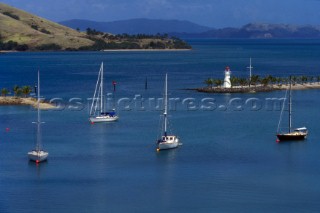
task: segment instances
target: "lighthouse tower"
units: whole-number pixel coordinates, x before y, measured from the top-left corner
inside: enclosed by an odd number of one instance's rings
[[[226,88],[231,88],[231,83],[230,78],[231,72],[229,67],[227,66],[225,69],[225,75],[223,87]]]

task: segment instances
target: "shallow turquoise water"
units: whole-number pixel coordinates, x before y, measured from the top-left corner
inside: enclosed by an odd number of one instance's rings
[[[320,195],[319,124],[319,90],[293,91],[294,123],[298,126],[306,125],[311,133],[306,141],[293,143],[275,143],[275,133],[280,113],[277,109],[269,110],[266,98],[279,98],[285,95],[283,91],[257,94],[203,94],[181,89],[203,86],[203,80],[209,77],[222,78],[224,67],[230,65],[233,75],[246,76],[249,56],[253,58],[254,73],[262,76],[269,74],[282,76],[303,74],[308,75],[320,75],[320,40],[190,40],[195,50],[182,52],[83,52],[61,53],[13,53],[0,55],[1,87],[11,87],[15,84],[22,85],[34,85],[38,66],[41,71],[42,95],[48,99],[60,98],[67,104],[64,110],[42,111],[44,147],[50,152],[49,161],[38,166],[28,162],[26,154],[33,147],[35,111],[26,106],[0,106],[0,212],[180,212],[318,212],[320,208],[318,200]],[[120,107],[120,121],[115,123],[91,125],[88,121],[88,99],[92,96],[101,60],[105,63],[106,90],[111,92],[113,79],[117,81],[116,99],[127,98],[131,101],[138,93],[146,100],[144,111],[132,102],[130,111]],[[170,98],[180,98],[175,109],[170,111],[172,129],[180,136],[183,146],[177,149],[159,153],[155,152],[155,141],[159,132],[159,119],[160,111],[147,105],[149,99],[162,97],[164,75],[168,71]],[[233,98],[240,98],[243,102],[252,97],[261,100],[262,108],[256,111],[245,105],[243,110],[236,110],[235,106],[219,107],[228,103]],[[199,109],[202,98],[214,98],[217,108],[213,110]],[[77,97],[82,101],[82,110],[69,108],[68,99]],[[195,98],[194,109],[188,109],[181,102],[187,98]],[[148,80],[148,90],[143,89],[146,76]]]

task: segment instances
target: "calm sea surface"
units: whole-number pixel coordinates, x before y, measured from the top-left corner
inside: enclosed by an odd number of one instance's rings
[[[280,113],[277,107],[270,107],[267,98],[280,98],[284,96],[284,91],[254,94],[203,94],[184,89],[204,86],[203,82],[207,77],[223,78],[225,65],[231,67],[232,75],[244,77],[248,75],[249,57],[253,60],[253,73],[261,76],[320,75],[320,40],[190,40],[193,51],[159,52],[102,52],[14,53],[0,55],[0,88],[11,88],[15,85],[35,85],[38,67],[41,72],[41,94],[47,99],[60,98],[64,104],[62,109],[42,111],[42,119],[45,123],[42,127],[44,148],[50,153],[48,162],[37,165],[28,161],[26,153],[33,148],[35,139],[35,128],[32,123],[36,118],[36,112],[28,106],[0,106],[0,213],[31,212],[212,212],[320,212],[320,140],[319,122],[320,90],[293,91],[293,122],[298,127],[307,125],[310,135],[305,142],[276,143],[275,135]],[[115,98],[123,100],[118,106],[120,118],[119,122],[93,125],[88,122],[88,100],[93,94],[101,61],[105,63],[105,85],[107,93],[112,91],[112,80],[117,81]],[[170,98],[176,98],[175,104],[171,104],[170,122],[173,132],[180,136],[183,145],[177,149],[156,153],[155,141],[160,132],[159,125],[160,111],[155,106],[155,99],[162,97],[165,72],[169,75],[169,88]],[[242,104],[251,98],[259,99],[260,109],[253,109],[250,104]],[[214,98],[214,104],[211,110],[200,108],[208,105],[205,98]],[[144,90],[146,77],[148,81],[148,89]]]

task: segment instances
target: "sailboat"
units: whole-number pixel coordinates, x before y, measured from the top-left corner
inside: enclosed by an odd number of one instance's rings
[[[289,98],[288,105],[289,111],[288,109],[289,115],[289,121],[288,132],[280,132],[280,125],[283,111],[285,107],[285,101],[283,104],[282,108],[279,122],[278,126],[277,137],[279,141],[301,140],[303,140],[307,137],[308,133],[308,131],[306,127],[296,128],[292,130],[292,96],[291,87],[292,81],[290,76],[289,91]],[[288,91],[289,90],[287,90],[285,98],[286,99]]]
[[[103,62],[102,61],[100,68],[97,81],[95,90],[92,103],[90,110],[90,115],[89,119],[91,123],[100,122],[109,122],[118,120],[119,117],[116,114],[114,109],[110,112],[106,112],[106,107],[105,105],[103,89],[104,89],[103,85],[104,81]]]
[[[157,140],[157,151],[168,149],[172,149],[178,147],[179,145],[179,139],[177,136],[173,135],[168,135],[167,129],[168,127],[168,101],[167,88],[168,90],[167,81],[167,75],[166,73],[165,80],[165,86],[164,103],[164,107],[163,118],[164,116],[163,122],[164,130],[163,134],[160,139]]]
[[[41,135],[41,123],[42,125],[40,114],[40,78],[39,69],[38,71],[38,77],[37,96],[37,122],[32,122],[35,123],[37,125],[37,129],[36,144],[35,149],[29,152],[28,151],[28,156],[31,161],[35,161],[37,163],[47,160],[49,153],[43,150],[42,146]]]

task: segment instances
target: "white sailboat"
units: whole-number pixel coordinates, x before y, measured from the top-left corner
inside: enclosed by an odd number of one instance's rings
[[[99,72],[95,90],[92,103],[90,110],[90,117],[89,119],[91,123],[102,122],[110,122],[118,120],[119,117],[116,114],[114,109],[110,112],[106,112],[106,108],[104,98],[103,88],[104,89],[103,85],[104,81],[103,62],[102,62],[100,67],[100,71]]]
[[[37,163],[47,160],[49,153],[43,150],[41,136],[41,124],[44,122],[41,122],[40,111],[40,75],[38,70],[38,74],[37,99],[37,118],[38,116],[37,122],[32,122],[35,123],[37,126],[37,132],[36,145],[35,149],[29,152],[28,151],[28,156],[31,161],[35,161]]]
[[[165,80],[165,85],[164,104],[164,109],[163,118],[164,116],[163,123],[164,127],[163,128],[164,131],[163,134],[159,140],[158,138],[157,145],[157,151],[168,149],[172,149],[178,147],[179,145],[179,139],[177,136],[170,134],[172,135],[168,135],[167,129],[168,127],[168,100],[167,89],[168,89],[167,82],[167,75],[166,73]]]
[[[284,109],[285,104],[284,106],[285,101],[283,104],[278,125],[277,136],[279,142],[282,141],[299,140],[303,140],[307,137],[308,133],[308,131],[306,127],[296,128],[292,130],[292,96],[291,87],[292,81],[290,76],[290,80],[289,89],[286,91],[285,100],[288,92],[289,90],[289,94],[288,109],[289,107],[288,114],[289,121],[288,124],[288,131],[284,132],[281,132],[280,130],[280,126]]]

